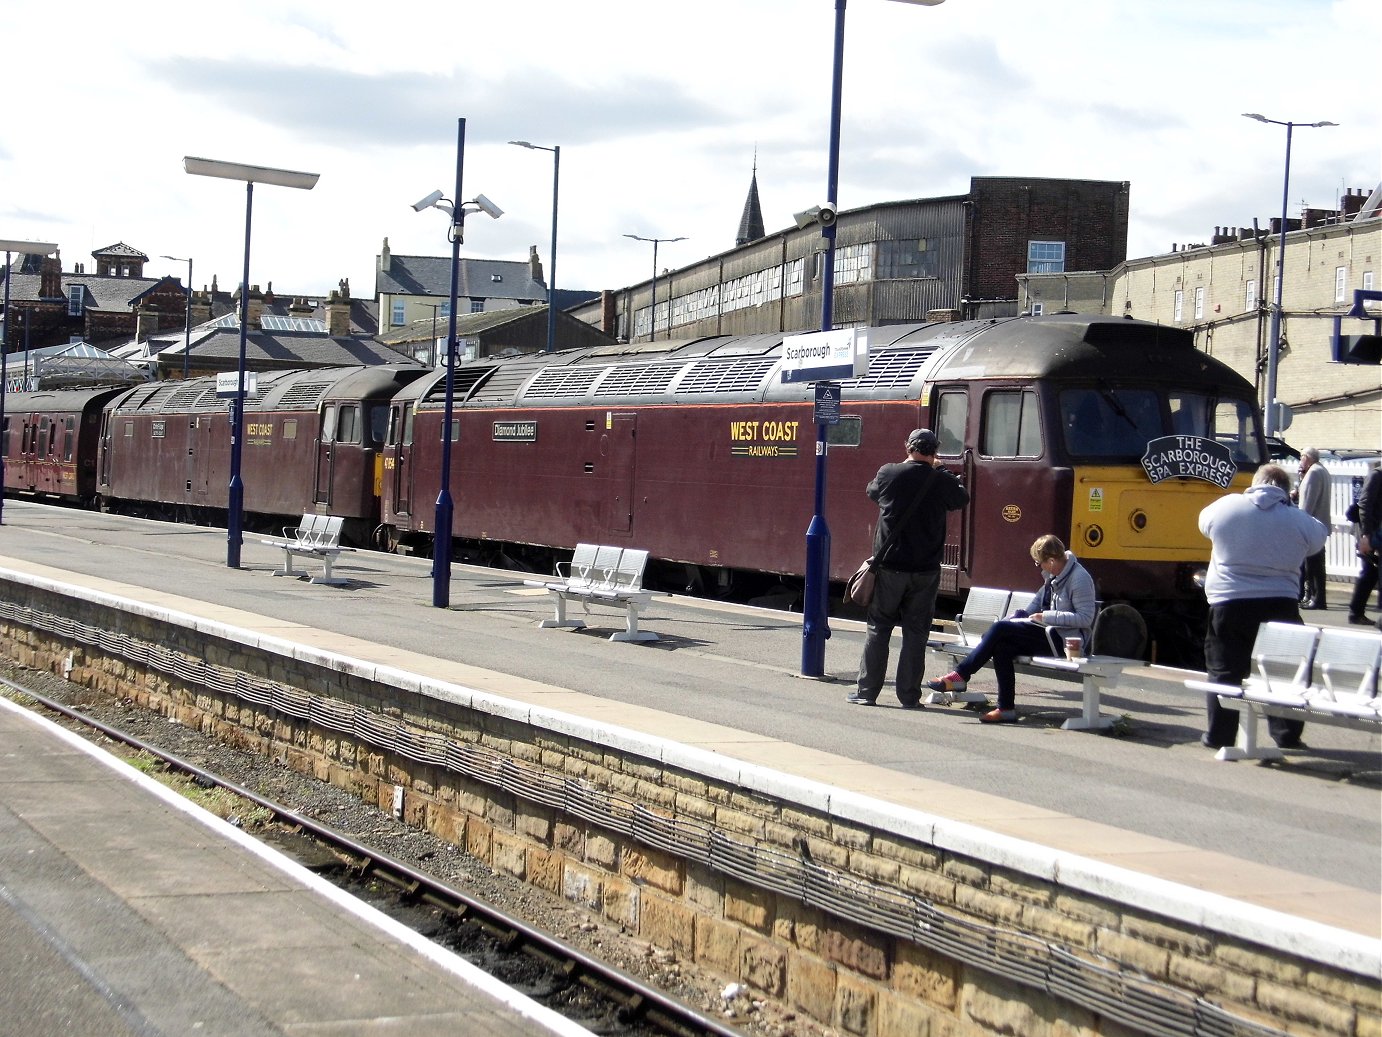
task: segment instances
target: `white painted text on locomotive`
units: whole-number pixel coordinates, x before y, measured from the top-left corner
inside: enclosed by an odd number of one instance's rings
[[[1237,473],[1237,466],[1228,447],[1206,437],[1192,436],[1165,436],[1150,441],[1141,462],[1150,481],[1156,483],[1175,477],[1199,479],[1224,488],[1228,487]]]

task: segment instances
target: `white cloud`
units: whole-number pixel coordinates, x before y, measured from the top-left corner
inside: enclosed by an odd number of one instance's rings
[[[467,118],[464,194],[487,193],[507,211],[502,220],[468,222],[466,254],[521,260],[535,243],[545,259],[550,231],[552,156],[507,145],[513,138],[562,147],[559,285],[614,289],[647,277],[650,249],[621,235],[687,236],[658,255],[673,267],[732,247],[756,151],[766,225],[776,230],[825,193],[834,16],[831,0],[706,0],[694,6],[611,0],[580,6],[554,0],[509,4],[407,2],[388,5],[246,0],[232,10],[158,0],[133,8],[75,0],[58,23],[34,5],[7,14],[7,118],[0,123],[0,235],[60,240],[66,266],[121,239],[151,255],[194,255],[198,284],[240,280],[244,188],[182,173],[185,154],[321,172],[315,191],[255,190],[251,280],[283,292],[323,293],[348,277],[355,295],[372,294],[374,258],[385,236],[396,253],[447,254],[444,216],[409,208],[427,190],[454,188],[456,117]],[[1151,5],[1078,0],[1042,7],[1020,0],[951,0],[936,8],[853,0],[846,16],[840,203],[845,209],[886,199],[963,193],[975,174],[1128,180],[1131,184],[1130,256],[1166,251],[1173,242],[1205,240],[1216,224],[1245,225],[1278,214],[1285,131],[1241,119],[1243,110],[1296,121],[1333,120],[1339,128],[1297,130],[1292,156],[1291,205],[1332,206],[1345,187],[1373,188],[1382,174],[1373,64],[1355,40],[1375,19],[1364,0],[1165,0]]]

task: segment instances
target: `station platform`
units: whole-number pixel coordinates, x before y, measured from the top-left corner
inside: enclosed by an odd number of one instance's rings
[[[1273,766],[1220,763],[1200,744],[1204,699],[1182,685],[1189,672],[1151,666],[1130,667],[1103,707],[1125,719],[1121,737],[1059,730],[1060,722],[1080,711],[1075,687],[1034,679],[1019,680],[1020,724],[991,728],[957,706],[902,712],[886,689],[877,709],[847,705],[864,633],[862,623],[832,619],[825,680],[802,679],[800,615],[676,596],[656,596],[639,623],[660,636],[647,644],[611,644],[607,636],[624,625],[621,611],[592,608],[585,631],[538,629],[553,607],[544,591],[522,585],[525,574],[454,565],[448,609],[433,608],[429,560],[363,552],[344,556],[333,568],[350,583],[332,588],[272,577],[282,553],[245,537],[239,569],[226,567],[225,530],[156,523],[9,501],[0,528],[0,568],[36,573],[321,648],[369,652],[383,664],[431,665],[435,676],[498,695],[547,705],[983,828],[1001,838],[1015,838],[1375,940],[1382,935],[1382,747],[1374,736],[1338,728],[1306,729],[1306,749]],[[1334,611],[1307,613],[1310,623],[1345,623],[1340,583]]]
[[[85,1034],[321,1035],[408,1034],[584,1035],[589,1032],[508,989],[470,964],[342,893],[327,882],[72,733],[0,696],[0,988],[5,1006],[4,1032],[32,1037]]]

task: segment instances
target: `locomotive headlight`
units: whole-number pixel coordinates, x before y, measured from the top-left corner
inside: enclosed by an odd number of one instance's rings
[[[1148,517],[1146,513],[1140,509],[1132,512],[1129,518],[1130,525],[1136,531],[1141,532],[1146,529],[1148,522]]]

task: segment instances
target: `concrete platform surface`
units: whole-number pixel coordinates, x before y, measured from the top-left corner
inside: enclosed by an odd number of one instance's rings
[[[1131,668],[1104,702],[1104,712],[1125,718],[1125,737],[1061,731],[1060,722],[1080,712],[1076,686],[1031,677],[1019,680],[1020,723],[991,729],[957,706],[902,712],[885,689],[880,709],[846,705],[863,638],[862,623],[834,619],[823,681],[800,678],[800,615],[669,596],[656,596],[639,624],[661,638],[641,646],[607,641],[623,625],[622,612],[570,607],[569,614],[590,623],[585,631],[537,629],[552,607],[544,591],[522,586],[523,574],[454,566],[447,609],[433,608],[429,560],[358,551],[334,567],[350,583],[337,589],[272,577],[277,552],[246,538],[240,569],[227,568],[224,530],[145,522],[10,501],[0,528],[0,567],[41,573],[295,641],[411,669],[493,693],[586,716],[985,828],[995,832],[1376,938],[1382,933],[1382,753],[1377,736],[1342,728],[1308,727],[1305,749],[1274,765],[1218,762],[1198,741],[1204,718],[1203,696],[1183,688],[1188,672],[1148,666]],[[1345,613],[1340,609],[1306,614],[1309,622],[1344,624]],[[993,690],[991,672],[974,685]],[[950,666],[933,656],[933,673]]]
[[[334,1037],[395,1034],[586,1035],[588,1031],[513,993],[457,956],[434,946],[77,736],[0,697],[0,1002],[5,1006],[2,1032],[30,1037],[84,1034],[151,1036],[178,1033],[248,1037],[288,1034]]]

